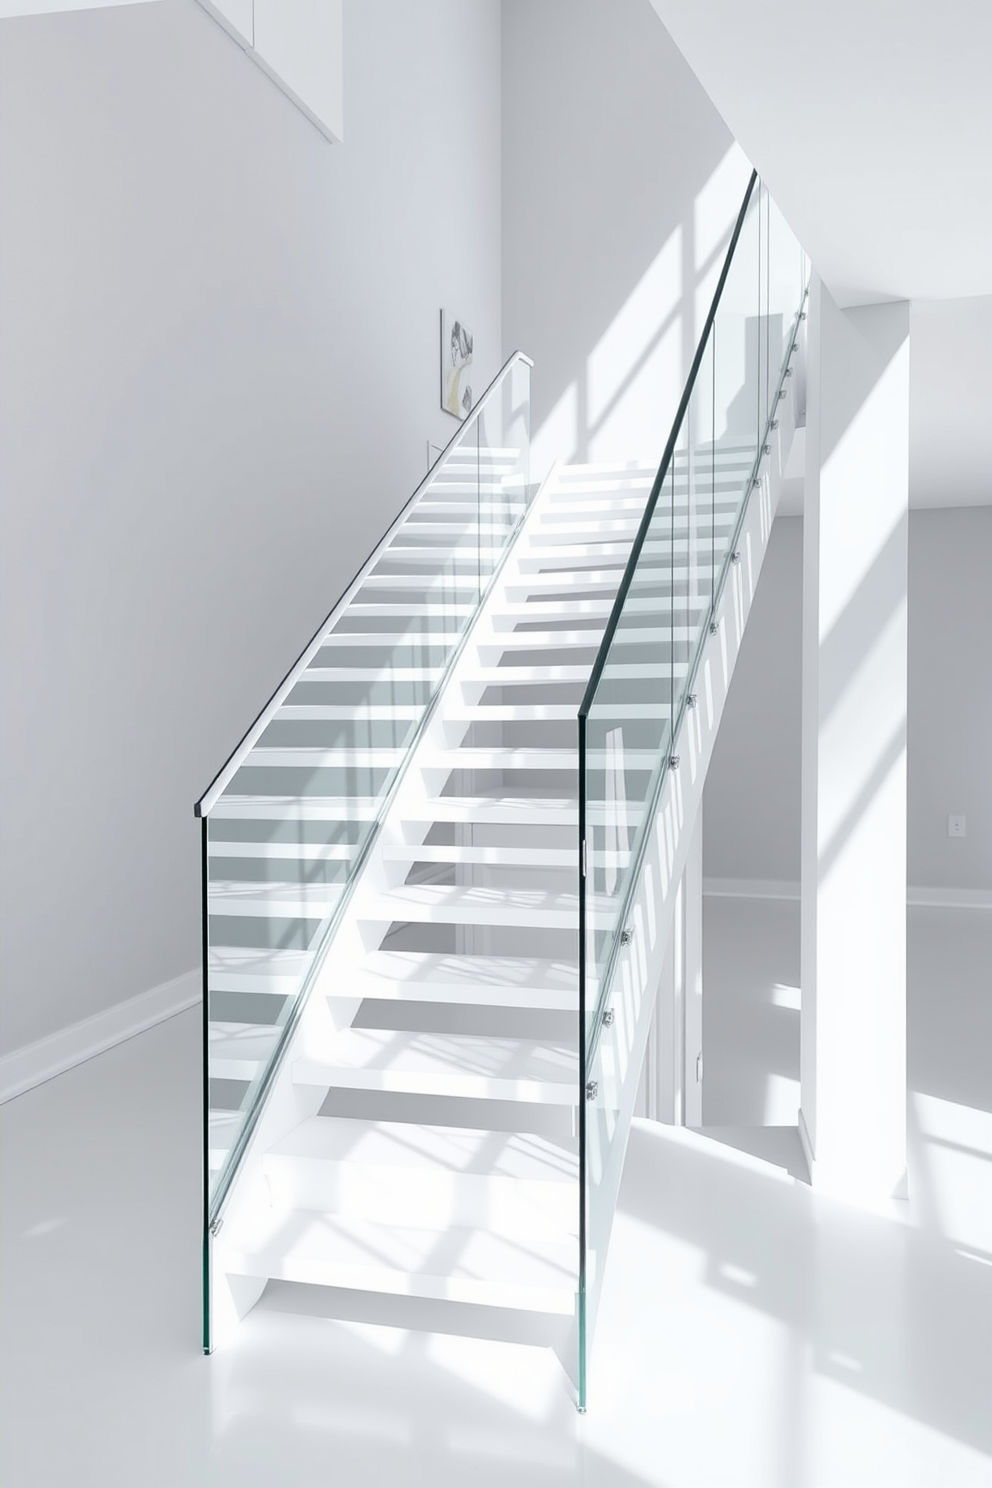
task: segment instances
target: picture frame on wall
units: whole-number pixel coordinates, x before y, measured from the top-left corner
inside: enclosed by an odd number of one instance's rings
[[[474,398],[472,369],[474,336],[464,321],[442,309],[440,317],[441,389],[441,405],[445,412],[463,421],[472,410]]]

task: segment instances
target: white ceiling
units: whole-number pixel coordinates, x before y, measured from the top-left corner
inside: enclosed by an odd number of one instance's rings
[[[913,507],[992,503],[992,0],[748,0],[650,0],[670,34],[769,188],[836,301],[844,306],[894,299],[913,300],[911,324],[911,416],[910,499]],[[795,510],[798,495],[793,489],[786,501]]]
[[[650,0],[670,34],[771,191],[840,306],[889,299],[935,299],[992,294],[992,2],[986,0],[680,0]]]

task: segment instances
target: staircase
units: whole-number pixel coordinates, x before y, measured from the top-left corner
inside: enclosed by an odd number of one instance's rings
[[[600,1012],[616,975],[617,917],[637,909],[651,813],[666,809],[662,781],[704,652],[694,642],[716,626],[718,581],[739,538],[770,488],[770,463],[757,438],[694,437],[688,421],[666,454],[665,479],[641,465],[557,467],[534,496],[528,481],[521,376],[530,365],[512,358],[470,430],[455,439],[199,806],[204,820],[207,1132],[207,1348],[269,1289],[333,1316],[345,1294],[360,1294],[384,1322],[403,1297],[433,1306],[428,1325],[444,1328],[447,1308],[473,1307],[484,1333],[497,1313],[529,1316],[562,1357],[585,1406],[585,1358],[606,1243],[593,1211],[619,1171],[637,1076],[629,1058],[647,1029],[663,935],[646,956],[629,1029]],[[614,1074],[606,1144],[597,1123],[594,1061],[606,1057]],[[587,700],[597,664],[612,727],[598,733]],[[620,1061],[589,1031],[602,1023],[625,1041]],[[672,895],[663,890],[653,917],[666,927]]]

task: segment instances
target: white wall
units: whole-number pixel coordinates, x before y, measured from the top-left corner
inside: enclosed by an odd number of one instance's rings
[[[423,473],[426,439],[447,440],[456,425],[438,409],[438,311],[443,302],[475,326],[480,387],[500,364],[500,12],[498,0],[348,0],[344,16],[348,142],[330,146],[192,0],[5,21],[0,66],[0,464],[4,519],[0,588],[4,658],[2,929],[3,1047],[12,1049],[184,972],[199,962],[198,836],[191,805]]]
[[[504,251],[504,346],[523,348],[535,358],[535,414],[539,464],[553,457],[604,460],[661,456],[750,171],[725,127],[646,0],[504,0],[503,31]]]
[[[992,630],[992,591],[987,578],[992,555],[992,506],[910,510],[909,532],[908,879],[914,887],[992,891],[992,668],[988,648]],[[704,867],[706,877],[792,881],[799,880],[802,518],[778,517],[728,700],[706,787]],[[947,815],[966,814],[968,836],[962,840],[947,837]]]

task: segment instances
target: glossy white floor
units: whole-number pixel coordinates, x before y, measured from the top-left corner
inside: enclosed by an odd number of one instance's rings
[[[394,1485],[619,1488],[808,1488],[960,1488],[992,1481],[992,913],[913,911],[911,923],[912,1201],[891,1216],[867,1215],[817,1198],[778,1168],[734,1148],[760,1145],[743,1126],[722,1140],[640,1124],[633,1134],[601,1313],[590,1415],[575,1416],[557,1362],[538,1349],[254,1311],[232,1350],[207,1360],[198,1355],[198,1019],[188,1013],[8,1104],[0,1113],[4,1176],[2,1443],[0,1469],[6,1488],[161,1488]],[[794,997],[798,906],[708,900],[707,1115],[723,1124],[787,1121],[797,1045]],[[787,1163],[791,1133],[756,1134]]]

